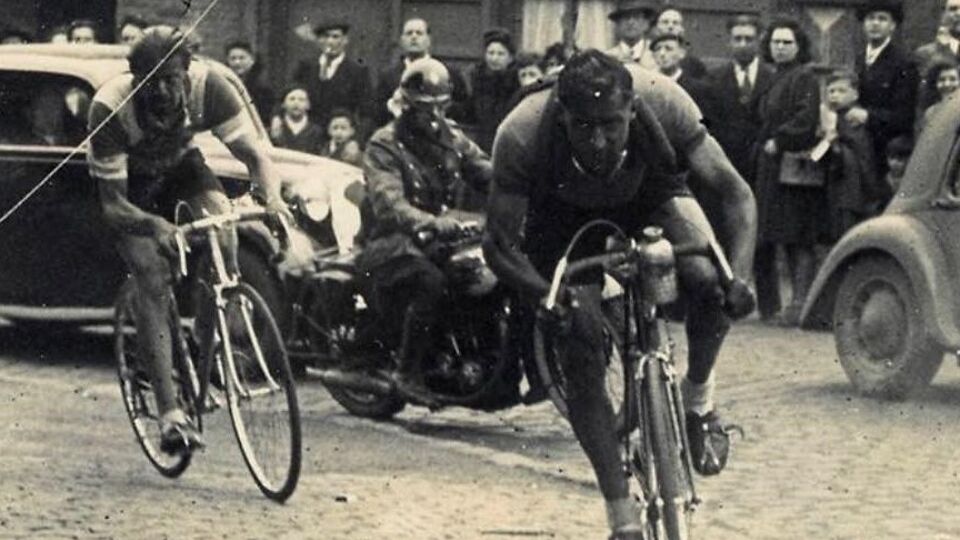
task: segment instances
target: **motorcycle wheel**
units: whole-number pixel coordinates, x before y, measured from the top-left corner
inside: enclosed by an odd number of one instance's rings
[[[338,321],[331,311],[329,303],[318,297],[310,311],[311,324],[308,325],[312,352],[322,357],[332,360],[331,364],[344,369],[350,364],[343,351],[351,348],[352,340],[357,334],[356,325],[351,321]],[[361,417],[382,420],[391,418],[404,409],[406,403],[394,395],[386,396],[352,390],[332,385],[325,385],[333,398],[351,414]],[[374,372],[369,376],[377,376]]]

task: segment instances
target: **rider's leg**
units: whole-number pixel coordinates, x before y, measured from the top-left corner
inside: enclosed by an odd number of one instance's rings
[[[676,264],[682,299],[686,308],[686,330],[688,341],[688,372],[681,383],[691,455],[695,468],[702,474],[716,474],[725,466],[729,449],[728,437],[713,404],[715,381],[713,369],[724,339],[730,327],[730,321],[723,310],[724,295],[717,268],[707,256],[696,255],[679,257]],[[691,198],[674,198],[660,208],[656,215],[657,223],[663,226],[666,237],[676,244],[686,244],[713,238],[712,228],[695,200]]]
[[[378,292],[378,306],[384,311],[385,319],[401,326],[399,360],[396,376],[398,388],[417,398],[423,398],[428,394],[423,387],[422,366],[433,342],[432,332],[446,288],[446,280],[441,270],[426,258],[410,255],[405,255],[389,261],[374,270],[371,275]]]
[[[606,389],[606,369],[601,304],[600,286],[577,287],[578,306],[571,314],[572,319],[569,331],[558,339],[559,360],[567,380],[567,400],[569,422],[579,442],[592,465],[606,503],[611,529],[618,532],[640,528],[641,514],[636,502],[630,495],[617,435],[615,414]]]
[[[168,317],[170,306],[170,287],[171,271],[169,261],[158,252],[158,247],[151,237],[125,236],[118,241],[117,246],[137,284],[136,319],[140,350],[138,352],[149,370],[160,414],[164,415],[177,408],[176,395],[172,379],[172,353],[171,336]]]

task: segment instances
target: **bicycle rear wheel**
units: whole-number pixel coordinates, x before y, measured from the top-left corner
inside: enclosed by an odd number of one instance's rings
[[[656,489],[651,502],[656,502],[652,516],[662,522],[656,525],[659,531],[661,523],[665,538],[672,540],[685,540],[689,538],[692,499],[691,480],[684,456],[682,412],[675,407],[679,401],[674,394],[676,388],[663,371],[660,359],[654,357],[645,363],[641,397],[647,427],[648,426],[656,478]]]
[[[218,326],[221,342],[220,355],[226,380],[227,400],[236,437],[246,464],[259,488],[270,500],[284,502],[295,490],[300,474],[302,456],[300,415],[294,380],[280,331],[265,301],[254,289],[245,283],[225,293],[226,305]]]
[[[176,478],[184,472],[191,462],[191,453],[174,455],[166,454],[160,450],[160,416],[148,368],[142,362],[135,318],[137,295],[136,282],[131,278],[122,285],[115,304],[114,333],[114,350],[123,402],[138,442],[151,464],[165,477]],[[177,398],[185,412],[192,410],[193,388],[188,378],[180,376],[181,370],[173,369],[174,385],[178,392]],[[174,343],[175,365],[182,365],[177,360],[177,344]],[[173,336],[180,336],[179,332],[174,332]],[[175,303],[171,313],[176,312]]]

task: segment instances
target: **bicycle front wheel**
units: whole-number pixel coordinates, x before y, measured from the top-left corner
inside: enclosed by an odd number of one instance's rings
[[[690,488],[691,482],[684,458],[682,412],[674,405],[680,401],[673,396],[677,388],[664,372],[660,358],[651,358],[644,366],[643,403],[650,437],[656,475],[657,493],[652,493],[656,507],[654,516],[660,520],[657,529],[661,524],[667,540],[685,540],[689,538],[692,496]]]
[[[265,301],[254,289],[244,282],[225,293],[225,308],[219,313],[218,330],[221,339],[219,352],[226,380],[227,400],[236,437],[246,464],[259,488],[269,498],[278,502],[284,502],[295,490],[300,474],[302,456],[300,415],[294,380],[280,331]]]

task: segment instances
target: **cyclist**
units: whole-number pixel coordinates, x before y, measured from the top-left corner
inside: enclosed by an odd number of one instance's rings
[[[577,229],[592,219],[607,218],[633,234],[648,224],[660,225],[671,242],[685,243],[714,233],[688,186],[684,171],[690,170],[691,186],[716,197],[722,211],[721,230],[737,279],[725,289],[720,286],[717,270],[706,256],[679,257],[677,269],[686,310],[686,328],[689,344],[689,369],[682,382],[693,463],[700,474],[718,474],[727,460],[728,439],[713,403],[714,384],[713,365],[732,318],[745,316],[753,309],[753,294],[743,278],[751,267],[756,231],[755,205],[750,190],[702,124],[700,112],[690,97],[669,79],[648,70],[626,66],[594,49],[575,54],[561,71],[556,85],[526,97],[501,124],[494,145],[494,180],[488,204],[487,236],[484,246],[488,262],[502,280],[532,301],[543,299],[550,287],[547,279]],[[629,492],[616,436],[614,412],[605,391],[605,364],[600,307],[602,275],[564,290],[568,321],[554,332],[564,373],[569,374],[568,402],[570,423],[595,472],[605,502],[613,539],[642,539],[642,512]],[[586,235],[571,259],[602,251],[608,230]]]
[[[228,212],[231,206],[218,179],[206,165],[198,148],[192,142],[194,133],[210,129],[246,167],[262,189],[269,210],[288,213],[281,198],[279,176],[245,107],[243,94],[214,65],[192,57],[187,49],[177,46],[182,34],[169,26],[151,27],[128,55],[130,71],[107,82],[95,94],[88,118],[91,130],[104,126],[93,134],[88,160],[91,174],[97,181],[105,220],[116,233],[113,239],[138,286],[137,323],[141,356],[150,373],[160,415],[161,449],[171,454],[189,451],[203,445],[202,437],[176,402],[172,377],[171,338],[167,322],[171,283],[171,260],[175,255],[173,215],[177,201],[187,201],[196,216],[203,210],[213,214]],[[227,263],[236,270],[234,233],[225,234]],[[134,89],[145,80],[144,86],[134,93]]]
[[[366,242],[358,260],[359,267],[369,274],[377,292],[376,303],[386,323],[402,323],[400,330],[392,327],[393,333],[401,336],[399,365],[394,377],[398,391],[408,398],[430,406],[433,401],[424,387],[420,367],[431,343],[431,330],[447,285],[443,273],[414,243],[412,235],[420,229],[433,229],[441,238],[456,233],[460,226],[458,220],[446,214],[447,210],[462,206],[464,189],[468,184],[485,193],[492,170],[488,156],[444,115],[451,102],[450,76],[445,65],[434,59],[426,58],[411,62],[404,72],[395,99],[401,107],[399,117],[374,133],[367,146],[363,161],[368,187],[367,199]]]

